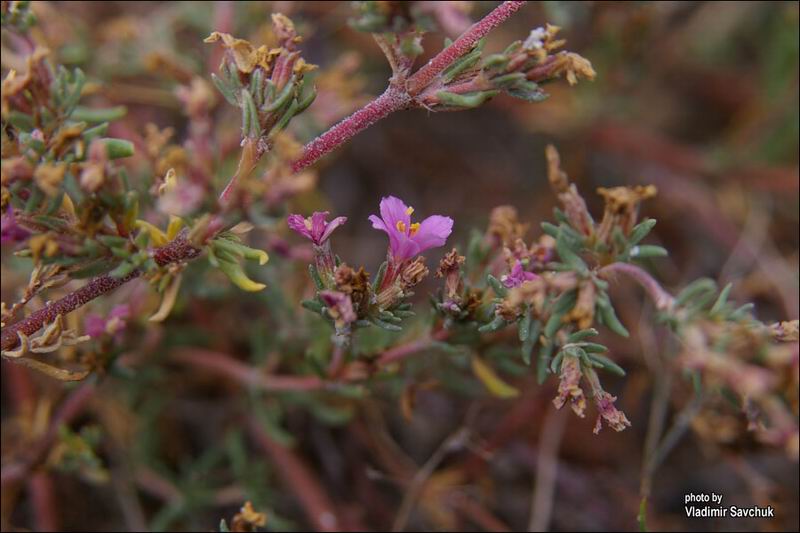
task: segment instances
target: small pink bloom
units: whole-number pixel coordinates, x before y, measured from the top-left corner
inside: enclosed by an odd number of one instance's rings
[[[319,292],[319,296],[328,308],[328,313],[334,320],[337,331],[346,329],[351,323],[357,321],[357,316],[353,308],[352,301],[349,295],[339,291],[329,290],[324,290]]]
[[[525,271],[521,261],[517,260],[514,265],[510,274],[504,275],[502,279],[503,284],[508,288],[513,288],[522,284],[523,282],[535,280],[538,276],[534,273]]]
[[[453,220],[449,217],[434,215],[425,219],[420,223],[411,223],[411,215],[414,210],[398,198],[390,196],[382,199],[380,203],[380,218],[373,214],[369,218],[374,228],[386,232],[390,241],[390,257],[395,264],[399,264],[431,248],[443,246],[453,227]]]
[[[130,316],[130,307],[126,304],[122,304],[114,307],[110,312],[106,319],[96,314],[87,315],[84,321],[84,327],[87,335],[93,338],[101,337],[105,334],[115,336],[125,330],[126,325],[126,321]]]
[[[618,432],[623,431],[626,427],[630,427],[631,423],[623,412],[618,410],[614,404],[617,398],[604,391],[601,391],[595,394],[595,400],[599,413],[594,430],[595,434],[599,433],[602,427],[601,420],[604,420],[613,429]]]
[[[8,242],[19,242],[25,240],[30,233],[25,229],[19,226],[16,219],[13,209],[9,203],[5,214],[0,217],[0,242],[4,244]]]
[[[288,216],[287,221],[290,228],[312,241],[315,245],[319,246],[325,243],[335,229],[346,222],[347,218],[342,216],[334,219],[330,222],[325,221],[330,212],[314,212],[311,217],[305,218],[298,214],[292,214]]]

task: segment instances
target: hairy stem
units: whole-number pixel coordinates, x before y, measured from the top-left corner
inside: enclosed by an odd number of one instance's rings
[[[82,287],[58,300],[47,304],[42,308],[17,322],[2,329],[2,351],[11,350],[19,344],[19,333],[28,336],[33,334],[46,324],[55,320],[58,315],[65,315],[84,305],[90,301],[108,292],[141,275],[142,271],[138,269],[119,279],[106,275],[95,277]],[[172,263],[190,259],[199,255],[200,250],[192,245],[188,240],[185,232],[179,235],[172,241],[161,247],[154,250],[153,259],[160,266],[165,266]]]
[[[390,84],[382,95],[348,117],[344,119],[305,146],[302,156],[292,164],[293,172],[299,172],[376,122],[394,112],[409,107],[412,103],[415,96],[431,83],[435,77],[470,50],[475,44],[524,5],[525,1],[507,1],[496,8],[480,21],[474,24],[449,46],[442,50],[424,66],[406,80],[404,85],[401,80],[392,79],[397,83]]]
[[[524,5],[526,1],[506,1],[491,12],[481,20],[474,24],[449,46],[445,48],[409,78],[406,85],[407,92],[411,95],[419,94],[439,74],[454,62],[472,49],[475,44],[512,15]]]
[[[411,100],[408,95],[392,86],[389,86],[382,95],[340,122],[307,144],[304,148],[302,156],[292,164],[292,170],[296,173],[301,171],[325,155],[346,142],[354,136],[390,114],[407,107]]]

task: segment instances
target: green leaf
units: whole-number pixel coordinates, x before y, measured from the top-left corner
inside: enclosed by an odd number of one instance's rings
[[[531,311],[527,305],[525,311],[518,323],[518,332],[519,340],[524,342],[529,338],[530,330],[532,320]]]
[[[212,73],[211,76],[212,81],[217,88],[229,104],[234,106],[238,106],[238,102],[235,96],[234,89],[224,80],[216,75]]]
[[[111,122],[123,118],[127,113],[127,108],[124,106],[118,106],[107,108],[94,109],[81,106],[76,106],[70,117],[72,120],[92,123]]]
[[[719,296],[712,307],[709,312],[710,315],[718,315],[722,311],[725,306],[732,287],[732,283],[728,283],[723,289],[720,293]]]
[[[556,249],[562,261],[579,273],[584,273],[588,271],[586,264],[578,254],[578,243],[572,242],[566,234],[564,226],[560,226],[556,240]]]
[[[446,69],[445,69],[441,75],[442,81],[444,84],[448,84],[460,74],[466,70],[474,66],[481,57],[481,49],[474,49],[457,60]]]
[[[314,283],[317,290],[324,290],[324,285],[314,264],[309,264],[308,269],[311,277]]]
[[[596,353],[589,353],[588,358],[593,362],[598,363],[600,367],[613,373],[620,376],[625,376],[626,374],[625,370],[618,365],[613,361],[607,357]]]
[[[395,332],[402,331],[402,327],[392,323],[386,322],[378,318],[372,318],[372,322],[376,325],[388,331],[393,331]]]
[[[668,251],[663,247],[655,245],[638,245],[630,249],[630,256],[633,258],[668,257]]]
[[[545,342],[541,347],[538,355],[537,372],[537,381],[540,385],[544,382],[547,376],[551,360],[551,356],[554,348],[554,343],[550,342]]]
[[[107,155],[110,159],[118,159],[133,156],[135,152],[134,146],[132,142],[126,140],[113,138],[106,138],[101,140],[104,142]]]
[[[746,303],[738,308],[730,314],[729,319],[735,321],[742,320],[749,317],[750,311],[756,306],[752,303]]]
[[[487,281],[497,296],[501,298],[505,298],[508,293],[508,289],[498,280],[492,275],[490,273],[487,277]]]
[[[377,293],[384,279],[388,264],[385,260],[380,266],[377,273],[372,285],[373,292]]]
[[[709,278],[701,278],[686,286],[677,296],[675,300],[676,304],[679,306],[683,305],[701,295],[708,292],[716,292],[717,288],[716,282]]]
[[[483,333],[496,331],[506,326],[507,324],[506,320],[499,316],[496,316],[492,321],[478,328],[478,332]]]
[[[278,110],[284,106],[293,96],[294,82],[294,76],[290,80],[276,97],[274,101],[270,103],[265,102],[265,104],[262,108],[262,111],[266,113],[270,113]]]
[[[467,94],[458,94],[445,91],[437,91],[436,96],[441,104],[449,106],[467,108],[474,108],[480,106],[487,100],[499,94],[497,90],[488,90],[486,91],[480,91]]]
[[[596,329],[592,328],[588,328],[583,330],[577,331],[569,335],[567,339],[567,343],[576,343],[582,341],[587,338],[598,335],[599,333]]]
[[[629,332],[619,320],[607,294],[606,293],[602,293],[597,299],[597,307],[604,324],[611,330],[621,336],[625,337],[629,337]]]
[[[656,219],[647,218],[645,219],[634,227],[628,239],[629,245],[636,245],[649,234],[656,224]]]
[[[301,113],[307,109],[315,100],[317,95],[317,91],[316,86],[312,86],[309,92],[298,101],[298,105],[295,114]]]
[[[242,90],[241,93],[243,105],[242,109],[243,113],[243,133],[252,139],[256,139],[260,137],[262,133],[258,112],[252,95],[249,90]]]
[[[509,95],[529,102],[540,102],[546,100],[549,95],[542,90],[536,83],[528,80],[523,80],[505,90]]]

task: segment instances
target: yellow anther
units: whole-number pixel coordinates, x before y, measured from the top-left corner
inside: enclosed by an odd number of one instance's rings
[[[410,235],[412,236],[418,231],[420,227],[420,223],[412,223],[410,227]]]
[[[304,222],[305,227],[310,231],[311,231],[313,227],[311,218],[305,218],[303,222]]]
[[[399,231],[405,233],[406,229],[406,224],[402,221],[398,221],[397,220],[396,227],[398,230]]]
[[[405,211],[408,216],[412,215],[414,211],[414,208],[410,206],[408,207],[407,207],[406,211]]]

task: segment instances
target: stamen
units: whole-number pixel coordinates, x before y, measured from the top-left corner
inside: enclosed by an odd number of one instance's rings
[[[414,210],[414,208],[410,206],[406,208],[406,214],[410,216],[411,215],[413,214]]]
[[[310,231],[311,231],[313,227],[311,218],[305,218],[303,222],[304,222],[305,227]]]
[[[410,227],[410,236],[413,236],[418,231],[420,227],[420,223],[412,223]]]
[[[402,221],[397,221],[396,226],[397,229],[401,232],[405,233],[406,229],[406,224]]]

